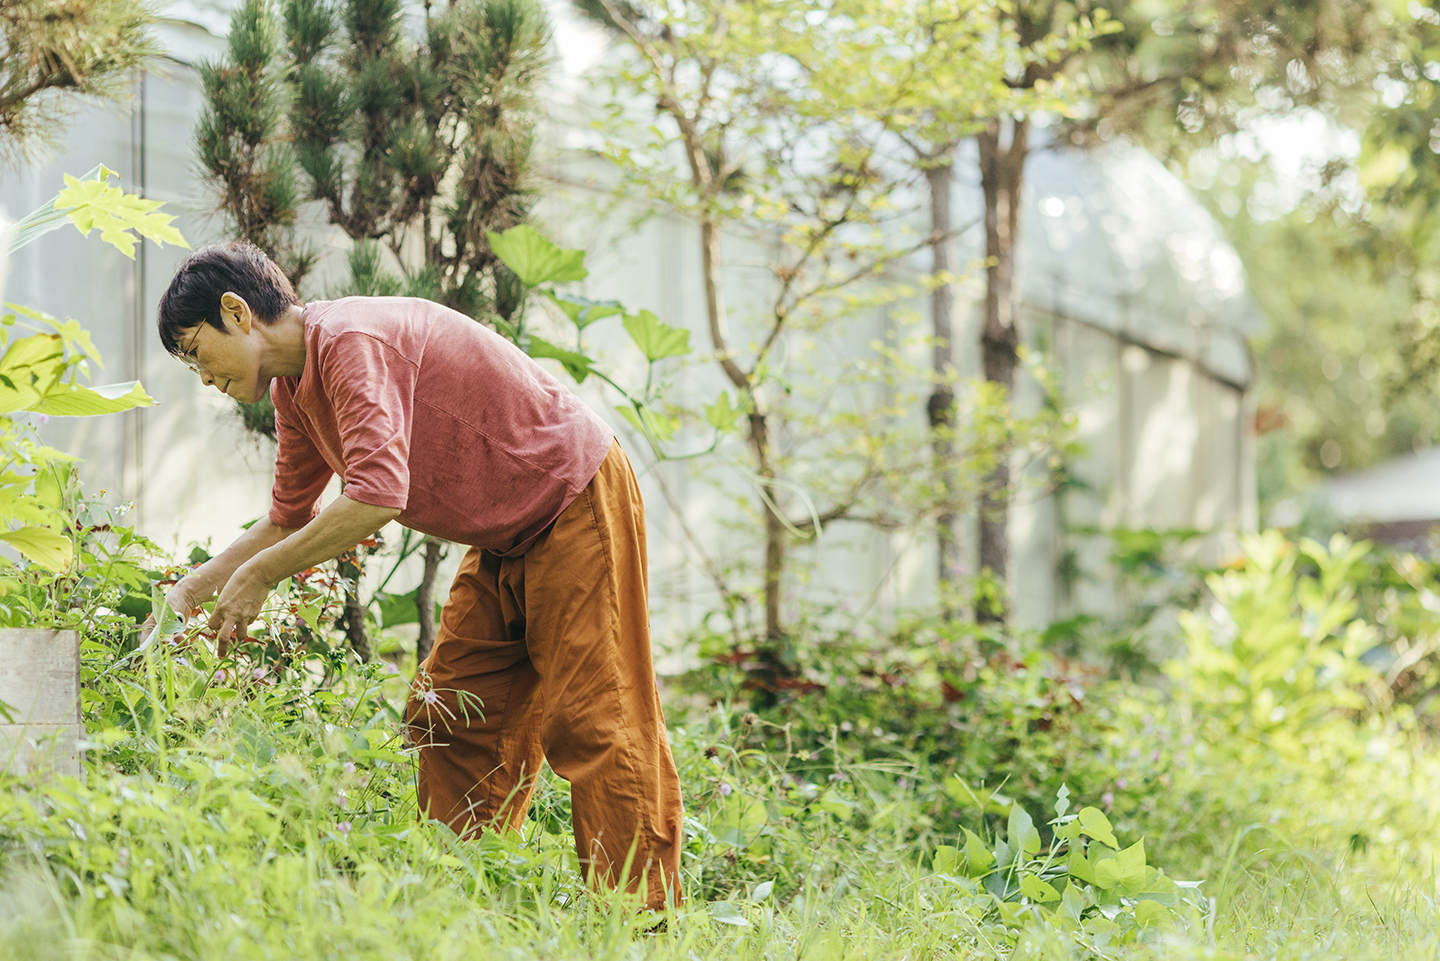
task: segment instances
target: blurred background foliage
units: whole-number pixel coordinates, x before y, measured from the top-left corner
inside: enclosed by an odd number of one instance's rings
[[[1437,201],[1440,197],[1440,104],[1435,93],[1440,71],[1440,20],[1433,3],[1409,3],[1390,41],[1370,53],[1374,72],[1368,85],[1338,100],[1329,112],[1300,111],[1279,124],[1260,124],[1211,148],[1175,155],[1174,164],[1219,220],[1245,263],[1251,290],[1266,316],[1266,329],[1253,343],[1258,368],[1257,417],[1262,512],[1330,474],[1356,471],[1440,441],[1440,409],[1434,402],[1440,345]]]

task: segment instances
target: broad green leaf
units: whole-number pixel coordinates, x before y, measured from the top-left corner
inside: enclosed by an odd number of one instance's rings
[[[70,540],[51,528],[35,526],[26,526],[0,534],[0,541],[6,542],[35,564],[53,572],[61,572],[68,568],[73,557],[73,546]]]
[[[704,407],[704,411],[707,422],[719,432],[726,433],[733,431],[740,418],[745,412],[739,407],[733,406],[728,391],[722,391],[714,403]]]
[[[593,362],[590,358],[578,352],[566,350],[539,338],[530,336],[527,351],[531,357],[554,359],[560,362],[577,384],[583,382],[591,371]]]
[[[1181,890],[1175,881],[1161,874],[1152,867],[1147,867],[1147,881],[1137,893],[1137,897],[1156,901],[1164,905],[1171,906],[1178,904],[1181,898]]]
[[[613,316],[623,314],[625,308],[616,300],[594,301],[575,295],[547,290],[543,293],[555,303],[577,327],[582,330],[595,322]]]
[[[1132,846],[1121,851],[1113,858],[1109,857],[1095,861],[1093,867],[1096,884],[1106,890],[1120,889],[1125,893],[1132,893],[1147,881],[1143,838]]]
[[[944,874],[958,874],[963,862],[960,850],[954,846],[948,845],[941,845],[936,848],[932,864],[934,872]]]
[[[589,273],[583,265],[584,252],[580,250],[563,249],[544,237],[531,226],[522,224],[500,233],[487,231],[486,236],[494,253],[528,288],[545,283],[583,280]]]
[[[63,509],[65,492],[72,470],[69,464],[53,464],[37,470],[34,479],[34,495],[37,501],[46,508],[57,511]]]
[[[98,179],[82,181],[70,175],[65,176],[66,188],[55,197],[54,210],[65,212],[77,229],[87,237],[92,229],[100,229],[101,238],[132,259],[140,236],[158,243],[189,247],[178,230],[170,225],[175,216],[157,212],[162,202],[127,193],[119,186],[110,186],[108,181],[113,172],[102,167]]]
[[[418,622],[418,589],[404,594],[377,593],[375,599],[379,604],[380,627],[385,628]]]
[[[169,605],[164,587],[157,584],[152,587],[151,596],[151,615],[157,624],[152,636],[164,639],[171,637],[184,628],[186,619]]]
[[[656,441],[662,442],[670,440],[678,429],[680,423],[677,419],[658,413],[648,406],[642,406],[638,410],[632,405],[619,405],[616,409],[639,431]]]
[[[1114,836],[1112,826],[1103,812],[1094,807],[1083,807],[1078,814],[1082,832],[1112,848],[1119,849],[1120,845]]]
[[[769,897],[773,889],[774,881],[766,881],[757,885],[751,893],[750,900],[757,902],[762,901]]]
[[[1020,872],[1020,890],[1023,895],[1031,900],[1044,903],[1061,899],[1061,895],[1049,884],[1030,872]]]
[[[1062,895],[1061,911],[1066,915],[1077,921],[1081,920],[1086,905],[1084,895],[1080,887],[1071,880],[1066,885]]]
[[[1034,825],[1033,820],[1018,802],[1011,805],[1007,828],[1007,841],[1019,851],[1030,854],[1035,854],[1040,850],[1041,838]]]
[[[642,310],[635,314],[625,316],[623,321],[625,328],[649,362],[653,362],[669,357],[687,355],[691,349],[689,343],[690,331],[662,323],[651,311]]]
[[[964,833],[966,837],[965,852],[965,873],[971,877],[979,877],[990,871],[995,864],[995,857],[986,847],[983,841],[975,834],[965,828]]]
[[[298,609],[298,613],[303,622],[307,625],[312,632],[319,632],[319,616],[321,609],[321,605],[316,604],[314,605],[300,605]]]
[[[153,406],[156,402],[137,380],[91,388],[71,384],[50,392],[36,404],[26,409],[36,412],[56,416],[92,416],[124,411],[139,407]]]
[[[1134,914],[1137,924],[1141,927],[1163,924],[1170,920],[1171,916],[1169,910],[1158,902],[1153,900],[1139,900],[1134,907]]]
[[[1077,844],[1069,849],[1067,861],[1069,871],[1072,876],[1088,883],[1095,883],[1095,878],[1092,866],[1085,854]]]
[[[77,352],[83,359],[92,360],[100,367],[104,366],[100,353],[95,347],[90,333],[76,321],[72,319],[61,320],[42,311],[8,302],[5,306],[28,318],[48,327],[60,338],[62,352]]]

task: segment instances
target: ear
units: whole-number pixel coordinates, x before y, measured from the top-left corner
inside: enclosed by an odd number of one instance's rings
[[[253,314],[247,302],[239,295],[231,291],[226,291],[220,298],[221,317],[223,321],[231,318],[241,333],[249,334],[253,321]]]

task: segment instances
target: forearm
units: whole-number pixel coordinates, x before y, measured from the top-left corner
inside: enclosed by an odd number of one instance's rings
[[[227,583],[236,570],[260,552],[282,541],[295,531],[274,524],[267,515],[245,531],[227,548],[192,572],[187,578],[200,596],[191,598],[195,607],[212,597]]]
[[[398,509],[365,504],[340,495],[304,527],[267,544],[244,560],[232,573],[243,573],[270,587],[298,572],[325,562],[354,547],[357,543],[373,534],[401,513]]]
[[[364,504],[341,495],[304,527],[254,552],[236,568],[219,595],[208,623],[216,633],[218,653],[225,657],[232,642],[246,638],[248,627],[259,615],[270,589],[287,577],[336,557],[376,531],[401,511]],[[256,544],[266,535],[257,535]]]

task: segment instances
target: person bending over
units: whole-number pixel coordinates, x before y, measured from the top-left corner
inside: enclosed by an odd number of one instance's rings
[[[271,588],[285,578],[344,553],[392,520],[419,532],[469,546],[449,593],[433,650],[418,671],[407,708],[410,738],[419,748],[419,810],[469,838],[485,828],[521,825],[543,760],[571,784],[574,833],[582,867],[591,885],[637,888],[643,876],[651,908],[677,903],[683,803],[656,687],[650,644],[644,509],[632,468],[609,426],[543,368],[501,336],[454,310],[417,298],[354,297],[302,304],[279,268],[251,244],[231,243],[197,249],[179,266],[159,305],[158,328],[163,346],[213,387],[240,402],[273,399],[278,443],[270,513],[169,591],[169,604],[188,617],[219,592],[209,622],[222,652],[245,639]],[[320,509],[320,497],[333,473],[343,481],[341,495]]]

